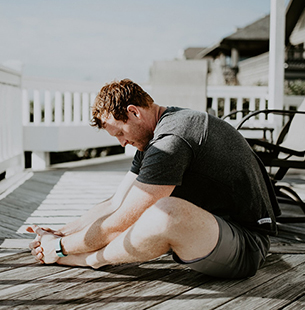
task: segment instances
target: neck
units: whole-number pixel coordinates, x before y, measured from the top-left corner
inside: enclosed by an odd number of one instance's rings
[[[166,107],[160,106],[158,106],[158,111],[159,109],[158,114],[158,121],[160,119],[162,114],[163,114],[166,109]]]
[[[141,113],[142,121],[145,122],[146,126],[150,128],[152,131],[153,132],[159,120],[166,109],[166,107],[163,107],[153,103],[151,107],[147,109],[141,108],[138,109],[143,113]]]

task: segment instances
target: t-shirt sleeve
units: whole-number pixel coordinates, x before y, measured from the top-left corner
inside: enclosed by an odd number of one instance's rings
[[[141,166],[143,158],[143,152],[141,152],[138,150],[137,150],[134,156],[131,166],[130,171],[138,175],[140,171]]]
[[[143,158],[141,167],[138,174],[137,180],[142,183],[160,185],[181,185],[184,173],[189,166],[192,160],[193,152],[189,144],[181,138],[175,135],[167,135],[158,139],[151,145],[150,145]]]

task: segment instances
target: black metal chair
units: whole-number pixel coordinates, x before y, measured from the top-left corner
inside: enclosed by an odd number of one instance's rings
[[[269,168],[269,175],[279,202],[291,203],[299,206],[305,215],[305,203],[295,191],[290,187],[280,183],[289,169],[305,169],[305,99],[297,111],[287,110],[260,110],[251,112],[242,119],[236,128],[238,130],[261,130],[265,133],[261,139],[255,138],[245,138],[248,142],[265,166]],[[246,126],[248,121],[262,113],[267,117],[270,114],[281,115],[285,121],[281,131],[275,143],[271,139],[267,140],[265,132],[271,129],[266,127],[252,127]],[[276,219],[281,223],[288,222],[305,222],[305,216],[289,217],[280,216]],[[222,118],[225,119],[233,114],[242,112],[245,113],[245,111],[235,111]]]

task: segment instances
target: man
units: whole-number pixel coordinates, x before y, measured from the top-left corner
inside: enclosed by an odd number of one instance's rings
[[[174,260],[204,274],[221,277],[236,278],[253,276],[264,261],[270,246],[268,235],[277,233],[273,209],[278,213],[278,206],[265,170],[242,136],[230,125],[219,119],[206,113],[179,108],[158,106],[153,100],[141,87],[129,80],[123,80],[105,85],[99,93],[94,103],[92,125],[106,130],[110,135],[115,136],[123,147],[130,144],[137,148],[131,168],[115,194],[111,199],[96,206],[81,218],[57,231],[47,230],[34,225],[27,230],[36,233],[37,237],[30,245],[33,255],[43,263],[55,263],[76,266],[88,266],[98,268],[104,265],[147,261],[172,250]]]

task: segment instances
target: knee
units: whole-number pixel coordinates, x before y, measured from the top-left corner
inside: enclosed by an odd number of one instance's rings
[[[171,227],[179,222],[181,218],[180,214],[181,212],[177,206],[177,198],[171,197],[166,197],[161,199],[156,203],[145,211],[142,215],[140,219],[142,221],[147,225],[152,226],[157,226],[161,233],[162,232],[166,231]]]

